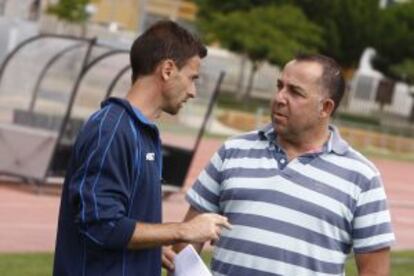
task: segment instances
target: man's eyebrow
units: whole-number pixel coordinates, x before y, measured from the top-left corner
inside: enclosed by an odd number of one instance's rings
[[[305,92],[305,91],[301,86],[289,83],[288,83],[285,85],[292,89],[294,89],[300,92]],[[280,85],[280,84],[284,84],[282,80],[279,77],[277,80],[277,84]]]
[[[304,90],[301,86],[293,84],[289,84],[287,85],[295,89],[296,90],[304,91]]]

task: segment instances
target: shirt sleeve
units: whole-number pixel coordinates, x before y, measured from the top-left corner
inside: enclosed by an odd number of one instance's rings
[[[77,169],[72,176],[69,183],[71,203],[76,211],[75,217],[80,232],[89,241],[105,248],[125,248],[129,242],[135,228],[136,222],[128,217],[128,204],[130,196],[131,168],[132,150],[128,141],[126,130],[119,127],[124,113],[115,115],[108,112],[101,117],[87,124],[81,134],[80,142],[77,148],[76,159]]]
[[[219,150],[219,151],[214,154],[206,168],[201,172],[193,186],[189,190],[187,193],[186,198],[190,205],[194,208],[200,212],[208,212],[219,213],[219,200],[220,198],[222,166],[224,158],[225,152],[224,145]]]
[[[394,243],[395,239],[391,224],[391,220],[384,188],[380,176],[378,175],[371,179],[367,189],[362,191],[358,198],[357,205],[354,215],[352,236],[353,242],[353,248],[355,253],[365,253],[374,251],[382,248],[389,247]]]

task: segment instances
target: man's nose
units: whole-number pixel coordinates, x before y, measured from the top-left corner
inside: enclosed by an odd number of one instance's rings
[[[188,92],[188,96],[191,98],[194,98],[196,95],[196,88],[194,84],[193,84],[189,90]]]
[[[285,103],[286,101],[286,92],[284,88],[280,88],[282,89],[278,89],[275,93],[274,97],[274,101],[278,103]]]

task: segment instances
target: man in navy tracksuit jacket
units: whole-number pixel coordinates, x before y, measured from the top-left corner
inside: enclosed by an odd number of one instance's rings
[[[161,224],[161,186],[160,182],[162,167],[159,132],[153,121],[159,117],[163,111],[175,115],[187,100],[195,96],[194,80],[198,77],[201,60],[207,53],[206,48],[194,37],[184,29],[171,21],[162,21],[155,24],[135,41],[131,48],[130,57],[132,72],[132,86],[125,99],[110,98],[102,103],[101,109],[92,115],[81,130],[75,143],[63,188],[58,227],[54,264],[54,276],[75,275],[142,275],[157,276],[161,274],[161,246],[182,242],[201,242],[218,239],[221,227],[229,227],[227,219],[216,214],[206,214],[184,223]],[[164,266],[173,270],[173,263],[165,261]],[[172,254],[169,249],[165,254]]]

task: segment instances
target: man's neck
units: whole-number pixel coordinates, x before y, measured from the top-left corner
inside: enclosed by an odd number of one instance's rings
[[[154,121],[159,118],[162,112],[161,106],[160,93],[160,88],[158,84],[153,80],[149,77],[147,78],[145,77],[137,81],[136,81],[127,94],[126,98],[130,103],[133,106],[139,109],[142,114],[151,121]]]
[[[323,129],[313,132],[304,133],[299,136],[295,137],[285,137],[282,135],[277,135],[276,141],[283,149],[287,155],[288,159],[291,160],[299,156],[303,155],[307,153],[317,152],[321,151],[325,143],[329,140],[330,133],[327,125]]]

